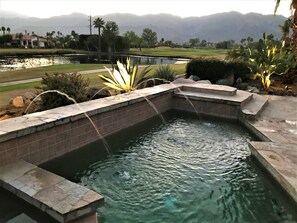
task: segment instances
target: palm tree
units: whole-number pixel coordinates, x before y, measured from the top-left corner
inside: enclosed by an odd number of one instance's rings
[[[286,20],[283,24],[284,25],[279,25],[280,30],[281,28],[282,36],[282,40],[286,42],[287,44],[289,35],[290,32],[290,29],[292,25],[292,21],[290,18]]]
[[[7,27],[6,31],[7,31],[9,35],[11,30],[10,27]]]
[[[291,0],[291,5],[290,7],[293,12],[293,19],[292,23],[293,35],[293,39],[294,51],[297,52],[297,0]],[[274,9],[274,14],[276,13],[278,8],[281,1],[282,0],[276,0],[275,11]]]
[[[96,29],[97,27],[98,29],[98,51],[100,54],[101,50],[101,42],[100,38],[101,34],[101,28],[104,28],[105,22],[102,18],[98,17],[93,21],[93,24]]]
[[[1,29],[3,33],[3,35],[5,35],[5,33],[6,29],[3,25]]]
[[[19,45],[21,46],[22,45],[23,37],[23,33],[18,33],[17,32],[16,37],[19,41]]]
[[[115,51],[115,44],[118,33],[119,35],[119,30],[118,26],[115,22],[111,21],[107,21],[104,29],[102,34],[106,40],[108,44],[109,49],[111,49],[111,45],[113,48],[114,53]]]

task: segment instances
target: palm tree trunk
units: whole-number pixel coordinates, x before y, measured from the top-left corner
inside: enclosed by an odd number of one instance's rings
[[[98,27],[98,53],[101,53],[101,44],[100,31],[100,27]]]
[[[297,10],[295,7],[294,11],[293,24],[293,37],[294,51],[297,52]]]

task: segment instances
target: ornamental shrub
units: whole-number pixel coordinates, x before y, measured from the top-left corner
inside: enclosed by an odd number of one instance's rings
[[[153,76],[153,78],[156,78],[155,82],[156,84],[160,84],[168,82],[168,81],[171,82],[175,80],[176,73],[175,72],[170,65],[162,65],[157,68]]]
[[[57,90],[67,94],[68,96],[72,98],[77,102],[87,101],[87,89],[89,85],[89,80],[85,80],[80,74],[74,73],[69,74],[61,73],[55,73],[53,74],[47,74],[42,78],[42,82],[40,82],[44,85],[40,88],[44,91],[51,90]],[[74,103],[68,99],[64,96],[57,93],[48,93],[41,96],[42,102],[41,100],[40,109],[45,110],[67,105]]]
[[[237,61],[225,61],[214,58],[197,58],[192,60],[187,64],[186,71],[186,78],[188,78],[192,75],[196,75],[197,76],[202,80],[209,80],[211,83],[216,84],[219,79],[223,79],[225,77],[233,73],[234,73],[234,75],[235,81],[239,76],[244,81],[248,79],[249,77],[250,71],[245,62],[239,60]]]

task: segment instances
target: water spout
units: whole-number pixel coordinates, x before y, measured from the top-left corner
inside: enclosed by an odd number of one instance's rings
[[[107,142],[102,135],[99,130],[96,126],[95,124],[89,116],[79,105],[76,101],[76,100],[71,97],[65,93],[62,92],[58,90],[47,90],[37,95],[30,103],[26,109],[24,113],[26,114],[31,105],[41,96],[48,93],[56,93],[60,95],[64,96],[69,100],[73,102],[83,113],[90,122],[91,124],[94,128],[96,132],[99,137],[100,138],[101,138],[105,148],[109,155],[110,153],[110,148]]]
[[[179,87],[171,82],[165,79],[157,78],[151,78],[146,80],[145,80],[137,85],[137,87],[138,87],[145,82],[152,81],[156,82],[155,81],[157,80],[162,81],[165,83],[167,83],[175,87],[183,96],[191,106],[195,112],[199,119],[201,118],[198,111],[197,110],[194,105],[190,100],[189,97],[188,97],[181,91],[180,87]]]

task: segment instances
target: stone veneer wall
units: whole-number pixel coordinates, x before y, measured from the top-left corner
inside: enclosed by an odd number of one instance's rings
[[[179,97],[175,97],[173,107],[174,109],[179,110],[191,112],[196,112],[196,111],[200,114],[209,116],[220,117],[230,119],[238,119],[240,109],[240,105],[231,104],[225,103],[227,102],[209,101],[195,100],[191,100],[192,106],[185,98]],[[195,109],[193,107],[194,105]]]
[[[37,165],[79,148],[100,138],[88,119],[80,114],[76,121],[66,121],[67,117],[59,121],[60,123],[36,132],[18,137],[14,137],[10,139],[0,142],[0,166],[3,166],[17,160],[22,159],[33,164]],[[115,106],[119,108],[105,109],[105,111],[99,113],[91,116],[91,118],[95,124],[99,128],[100,134],[104,137],[152,117],[156,115],[155,111],[146,100],[137,101],[131,100],[120,106]],[[173,91],[168,92],[149,97],[151,101],[161,113],[166,111],[172,108],[172,103]],[[7,119],[14,125],[13,121]],[[121,104],[122,102],[117,102]]]

